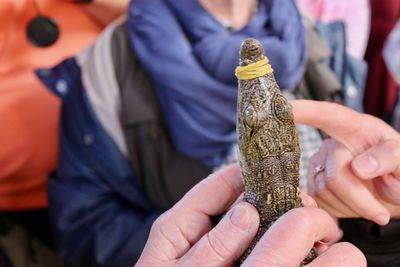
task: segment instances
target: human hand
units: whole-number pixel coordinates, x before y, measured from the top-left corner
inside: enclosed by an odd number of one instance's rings
[[[362,217],[383,225],[389,221],[390,217],[397,219],[400,215],[400,135],[388,125],[379,119],[365,114],[361,114],[339,105],[321,102],[309,101],[294,101],[295,118],[296,122],[310,125],[322,130],[339,142],[328,140],[324,142],[320,150],[310,160],[308,182],[309,193],[314,196],[319,205],[336,217]],[[316,174],[312,171],[319,166],[324,166],[325,170]]]
[[[322,145],[319,151],[310,159],[308,179],[308,190],[309,194],[313,195],[320,206],[334,216],[339,218],[362,217],[383,225],[387,223],[391,216],[395,218],[399,216],[400,205],[399,196],[396,192],[400,192],[400,181],[398,173],[397,166],[399,161],[396,150],[400,148],[399,143],[392,141],[385,141],[374,146],[355,158],[346,147],[333,139],[327,139]],[[313,170],[319,166],[325,166],[325,170],[315,175]]]
[[[356,247],[349,243],[343,242],[327,246],[336,241],[340,236],[337,230],[337,227],[331,216],[321,209],[313,208],[301,208],[291,210],[279,218],[263,236],[250,255],[243,264],[244,267],[273,266],[299,266],[314,245],[317,248],[319,256],[306,266],[310,267],[325,266],[323,267],[339,266],[344,267],[349,266],[367,266],[366,260],[364,256]]]
[[[196,186],[180,201],[171,209],[165,213],[153,224],[148,241],[136,266],[231,266],[244,252],[250,244],[256,234],[259,224],[259,217],[255,208],[248,203],[242,202],[235,204],[214,228],[211,217],[221,214],[231,206],[244,190],[238,165],[236,164],[211,175]],[[302,194],[303,204],[308,207],[293,210],[284,215],[270,228],[244,263],[243,266],[298,266],[316,242],[322,240],[325,244],[329,244],[338,238],[338,230],[336,225],[328,214],[317,208],[312,198]],[[364,256],[352,245],[345,243],[339,243],[331,246],[321,245],[320,251],[321,255],[308,266],[366,266]]]

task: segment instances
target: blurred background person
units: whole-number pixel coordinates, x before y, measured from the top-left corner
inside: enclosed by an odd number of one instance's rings
[[[295,115],[298,122],[311,123],[327,133],[333,138],[325,141],[318,152],[310,160],[310,166],[308,192],[314,196],[319,206],[338,219],[344,234],[342,240],[353,243],[365,254],[368,261],[368,266],[375,267],[387,266],[394,267],[400,265],[400,191],[399,168],[400,134],[389,125],[380,119],[370,115],[357,113],[339,106],[320,102],[308,103],[300,102],[294,104]],[[317,117],[313,115],[317,110],[326,116]],[[296,110],[303,111],[296,114]]]
[[[278,5],[273,1],[217,1],[200,0],[198,1],[166,1],[164,5],[155,1],[154,5],[159,6],[161,10],[157,12],[152,11],[153,6],[142,1],[133,1],[133,8],[128,21],[130,27],[129,36],[134,50],[153,84],[168,126],[168,130],[175,145],[183,153],[213,168],[222,163],[231,152],[230,145],[236,141],[236,115],[237,81],[233,71],[238,64],[238,50],[243,40],[247,37],[257,38],[264,45],[265,52],[274,68],[274,73],[278,83],[283,90],[292,91],[301,79],[307,58],[305,41],[306,35],[297,10],[293,1],[286,1]],[[162,12],[164,16],[156,18],[158,12]],[[168,32],[164,29],[168,24]]]
[[[371,10],[371,29],[367,48],[365,58],[368,63],[369,67],[364,98],[364,104],[365,112],[383,119],[388,122],[390,122],[392,117],[394,108],[397,102],[398,92],[396,84],[385,63],[383,57],[383,48],[386,40],[400,16],[400,1],[386,0],[370,0]]]
[[[49,184],[50,210],[62,259],[70,266],[132,266],[141,253],[152,223],[165,210],[171,207],[195,184],[217,168],[227,162],[230,155],[235,153],[236,131],[237,79],[234,75],[240,45],[246,37],[256,37],[262,42],[273,65],[279,84],[290,92],[300,80],[306,60],[305,31],[294,1],[188,1],[136,0],[131,2],[127,21],[123,20],[109,26],[94,45],[52,69],[37,71],[43,82],[62,99],[60,163],[56,174]],[[66,83],[63,91],[57,87],[61,80]]]
[[[338,21],[342,21],[345,25],[346,37],[346,48],[349,53],[356,58],[363,59],[364,57],[367,46],[370,28],[370,22],[371,14],[369,0],[355,0],[351,1],[335,0],[297,0],[298,5],[300,10],[306,15],[325,23],[330,23]]]
[[[387,67],[395,81],[397,85],[397,89],[400,90],[400,18],[394,28],[385,42],[384,51],[383,51],[385,63]],[[393,112],[393,115],[391,120],[393,126],[396,130],[400,131],[400,104],[398,96],[396,106]]]
[[[354,43],[363,40],[365,52],[357,55],[364,57],[368,65],[368,73],[365,84],[365,93],[359,96],[363,99],[363,105],[365,112],[373,115],[392,123],[394,127],[398,129],[399,115],[398,96],[398,86],[394,81],[395,74],[400,68],[399,64],[392,72],[386,67],[395,65],[396,58],[400,51],[390,44],[389,34],[392,30],[395,37],[394,26],[400,15],[400,1],[318,1],[298,0],[300,8],[318,19],[325,20],[342,20],[346,23],[347,37],[349,44]],[[369,266],[398,266],[400,257],[397,243],[400,224],[397,216],[393,216],[388,225],[382,226],[383,223],[373,222],[373,218],[364,215],[353,216],[344,216],[342,211],[340,224],[344,231],[344,240],[350,241],[357,246],[366,254],[369,261]],[[332,189],[338,183],[331,169],[324,183],[320,180],[321,188],[317,193],[322,197],[316,197],[321,207],[328,207],[331,213],[335,214],[334,209],[342,210],[342,206],[332,201],[332,194],[327,194],[324,189],[330,190],[337,196],[346,195],[346,190]],[[385,64],[383,56],[384,43],[388,43],[388,51],[386,51],[386,61],[390,64]],[[370,21],[366,21],[368,17],[364,8],[370,6]],[[348,187],[348,190],[353,192],[355,198],[362,195],[355,193],[354,187]],[[341,178],[343,183],[348,180],[345,174]],[[365,219],[348,219],[348,217],[361,217]],[[347,198],[346,203],[355,203]],[[372,210],[372,205],[368,201],[369,209]],[[362,32],[364,38],[358,38]],[[326,205],[327,200],[333,206]],[[330,155],[336,155],[331,150]],[[326,153],[326,149],[320,149]],[[311,170],[311,177],[314,177]],[[324,147],[328,147],[325,143]]]
[[[311,54],[314,49],[306,46],[307,34],[294,1],[187,1],[135,0],[130,3],[128,19],[109,26],[94,45],[52,69],[38,71],[38,75],[47,86],[63,100],[60,163],[57,173],[50,182],[51,217],[57,234],[61,258],[71,266],[130,266],[140,254],[152,223],[161,212],[170,207],[186,193],[190,188],[214,169],[226,164],[235,154],[237,81],[233,71],[238,63],[238,51],[243,38],[254,37],[261,41],[270,60],[279,85],[288,94],[292,94],[305,77],[305,71],[310,74],[305,80],[320,79],[313,83],[315,92],[327,84],[325,93],[343,95],[342,88],[357,84],[362,87],[364,74],[351,78],[348,70],[354,70],[354,65],[347,55],[344,28],[325,28],[319,33],[330,42],[328,47]],[[324,72],[308,72],[310,63],[316,63],[312,70],[325,66]],[[320,143],[311,138],[314,147]]]
[[[400,87],[400,20],[399,18],[395,26],[388,37],[385,43],[384,47],[384,51],[383,53],[385,62],[390,72],[396,83],[398,88]]]
[[[367,64],[363,58],[367,44],[370,24],[370,9],[368,0],[343,1],[339,0],[296,0],[303,17],[303,22],[307,31],[307,49],[308,59],[302,79],[293,92],[296,99],[309,99],[339,103],[360,112],[363,112],[363,99],[367,69]],[[317,151],[322,141],[326,136],[311,127],[303,125],[297,125],[302,152],[300,173],[301,177],[300,184],[302,189],[306,190],[306,182],[304,178],[307,172],[308,162],[313,153]]]
[[[55,260],[45,246],[52,246],[52,240],[47,220],[47,179],[56,168],[58,158],[59,122],[60,101],[47,90],[34,75],[34,69],[41,67],[49,67],[72,55],[82,48],[92,43],[105,25],[125,10],[127,1],[108,1],[102,0],[86,1],[38,0],[8,0],[0,2],[0,122],[2,126],[0,133],[0,218],[1,239],[0,245],[14,266],[25,266],[36,258],[39,266],[57,266]],[[63,90],[65,84],[61,82],[58,86],[59,90]]]

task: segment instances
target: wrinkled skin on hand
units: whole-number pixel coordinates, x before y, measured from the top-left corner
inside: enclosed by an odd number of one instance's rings
[[[319,151],[310,160],[310,168],[308,190],[316,199],[318,204],[337,218],[361,217],[382,225],[386,224],[390,218],[400,218],[400,134],[380,119],[366,114],[362,114],[336,104],[303,100],[296,100],[292,102],[296,122],[306,124],[320,129],[334,139],[325,141]],[[325,171],[313,176],[312,169],[318,166],[325,166]]]

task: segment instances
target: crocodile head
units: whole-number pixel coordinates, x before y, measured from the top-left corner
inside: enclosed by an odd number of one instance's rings
[[[253,38],[247,38],[242,44],[240,50],[240,65],[243,66],[250,65],[248,64],[254,63],[264,58],[264,50],[262,44],[257,40]]]

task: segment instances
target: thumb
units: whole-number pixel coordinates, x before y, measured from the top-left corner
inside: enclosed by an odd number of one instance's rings
[[[228,212],[218,224],[218,225],[205,235],[180,259],[179,263],[183,266],[226,266],[230,265],[243,254],[254,238],[259,226],[259,216],[257,211],[250,203],[242,202],[235,206]]]
[[[393,140],[384,140],[354,158],[351,163],[353,171],[359,178],[364,179],[371,179],[388,174],[391,174],[396,177],[400,177],[400,142]]]

